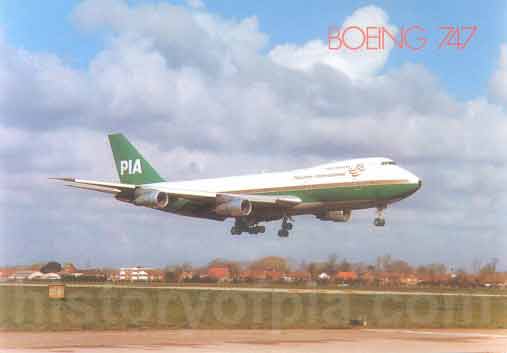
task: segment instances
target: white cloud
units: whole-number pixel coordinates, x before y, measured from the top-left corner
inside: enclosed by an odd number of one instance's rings
[[[279,45],[272,49],[269,55],[274,62],[292,69],[303,70],[307,71],[319,64],[327,65],[342,72],[352,79],[364,78],[372,75],[379,71],[384,65],[392,48],[392,42],[386,41],[385,49],[381,50],[367,50],[364,46],[360,49],[355,51],[343,49],[337,50],[330,50],[327,43],[325,43],[321,40],[317,39],[308,42],[301,46],[291,44]],[[370,26],[383,27],[388,28],[391,33],[396,34],[396,27],[389,23],[388,15],[380,8],[375,6],[367,6],[358,9],[350,16],[348,16],[340,28],[344,29],[353,26],[364,28]],[[351,47],[359,47],[363,38],[355,31],[350,31],[347,40]]]
[[[89,0],[79,4],[74,13],[74,19],[81,28],[88,30],[98,30],[104,28],[112,30],[119,36],[118,40],[133,40],[148,41],[147,45],[164,57],[166,64],[170,67],[194,66],[213,74],[228,73],[233,73],[237,71],[237,67],[249,61],[249,57],[264,46],[267,40],[266,35],[258,31],[258,25],[255,17],[247,18],[240,21],[227,20],[203,11],[193,11],[184,7],[171,5],[166,3],[146,4],[131,7],[121,0]]]
[[[83,108],[90,105],[87,83],[87,77],[80,72],[66,67],[57,56],[43,53],[34,53],[21,49],[15,49],[8,46],[4,38],[0,37],[0,93],[0,113],[4,122],[15,125],[29,124],[31,128],[36,127],[46,128],[60,123],[67,118],[70,112],[80,114]],[[48,111],[52,111],[52,116],[43,114]]]
[[[507,108],[507,44],[502,44],[500,48],[500,54],[497,68],[492,77],[490,81],[490,95],[494,101],[504,105]]]

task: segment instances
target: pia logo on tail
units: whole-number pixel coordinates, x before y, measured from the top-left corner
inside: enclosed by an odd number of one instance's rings
[[[120,163],[120,175],[124,175],[125,172],[130,175],[135,174],[142,174],[142,170],[141,163],[140,159],[135,159],[134,161],[130,160],[121,160]]]

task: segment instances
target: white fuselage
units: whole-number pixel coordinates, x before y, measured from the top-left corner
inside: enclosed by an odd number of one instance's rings
[[[188,190],[219,192],[255,192],[262,190],[282,189],[307,187],[311,188],[315,186],[340,184],[377,182],[398,180],[418,185],[420,179],[412,173],[394,164],[381,164],[392,161],[385,158],[365,158],[363,159],[354,159],[324,164],[309,168],[280,172],[275,172],[247,175],[173,182],[168,182],[153,184],[157,186]]]

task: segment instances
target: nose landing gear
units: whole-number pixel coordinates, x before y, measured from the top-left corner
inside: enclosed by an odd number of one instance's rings
[[[282,223],[281,229],[278,232],[278,236],[281,237],[288,237],[289,235],[289,231],[292,230],[293,226],[293,224],[289,222],[288,221],[289,217],[288,216],[284,216]]]
[[[387,206],[380,206],[378,207],[377,208],[376,217],[374,220],[374,225],[380,227],[386,226],[385,225],[384,211],[386,207]]]

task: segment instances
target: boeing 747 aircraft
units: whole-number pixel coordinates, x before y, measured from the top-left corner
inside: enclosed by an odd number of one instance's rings
[[[246,232],[251,234],[264,233],[266,228],[258,223],[282,219],[281,229],[277,232],[280,237],[287,237],[292,227],[292,216],[301,215],[312,215],[323,221],[346,222],[350,220],[352,210],[371,208],[377,208],[374,226],[385,226],[383,212],[386,207],[415,193],[421,186],[422,182],[417,176],[398,166],[393,160],[386,158],[375,158],[353,159],[325,164],[310,168],[289,171],[230,177],[173,182],[168,182],[160,176],[129,141],[121,134],[111,134],[109,139],[119,177],[120,183],[98,181],[70,178],[52,178],[66,182],[68,186],[112,194],[118,200],[138,206],[142,206],[182,215],[223,221],[228,218],[234,218],[235,222],[230,234],[236,235]]]

